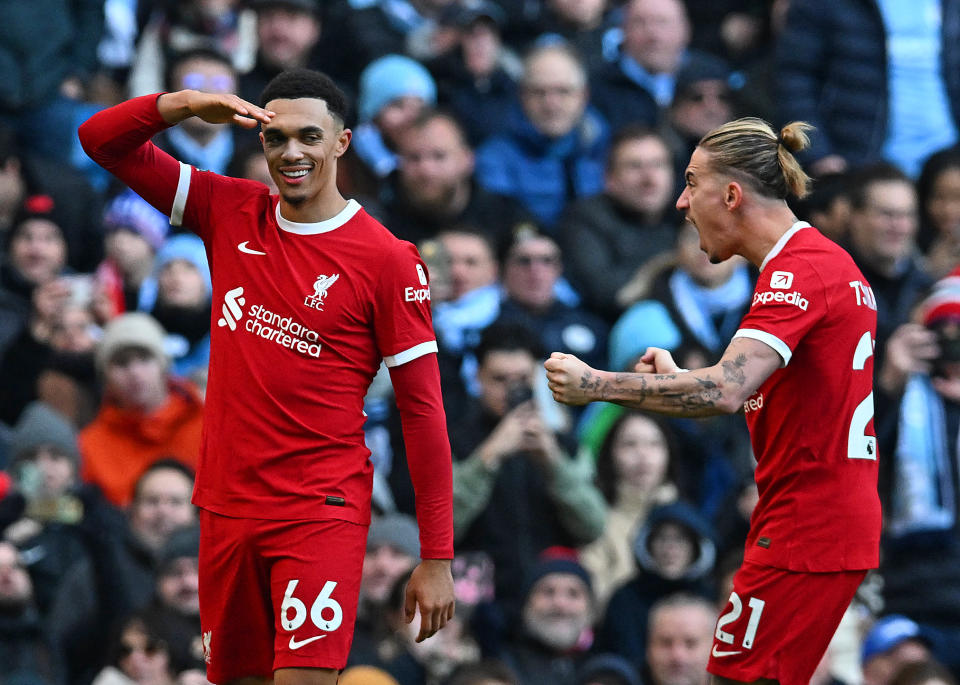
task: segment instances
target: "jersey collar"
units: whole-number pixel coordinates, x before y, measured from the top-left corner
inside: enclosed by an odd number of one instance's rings
[[[785,232],[766,256],[760,266],[760,271],[763,271],[768,262],[779,254],[793,235],[803,228],[812,227],[807,221],[797,221]]]
[[[354,199],[350,199],[345,208],[336,215],[326,220],[312,223],[298,223],[283,218],[280,211],[280,202],[276,204],[275,214],[278,224],[282,230],[301,235],[310,235],[328,232],[339,228],[352,218],[361,209],[361,205]]]

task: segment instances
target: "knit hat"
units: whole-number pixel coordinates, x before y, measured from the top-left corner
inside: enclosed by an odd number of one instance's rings
[[[462,0],[462,2],[451,4],[440,16],[439,23],[450,26],[467,27],[479,20],[484,19],[498,27],[503,26],[506,20],[505,14],[501,8],[489,0]]]
[[[705,81],[722,81],[728,84],[731,73],[730,69],[726,62],[719,58],[705,53],[697,52],[691,52],[684,60],[677,71],[675,79],[675,99],[680,98],[695,84]]]
[[[392,54],[380,58],[369,64],[361,73],[359,82],[358,115],[361,123],[373,120],[387,104],[398,98],[408,96],[420,97],[429,105],[436,105],[436,86],[433,78],[424,66],[409,57]]]
[[[947,320],[960,321],[960,266],[947,276],[936,282],[929,296],[922,302],[923,321],[924,325],[929,326]]]
[[[143,348],[166,364],[169,360],[164,348],[165,332],[159,323],[150,315],[140,312],[131,312],[120,315],[109,322],[104,329],[102,337],[95,351],[96,367],[102,372],[110,360],[119,350],[129,347]]]
[[[388,545],[415,559],[420,557],[419,531],[416,521],[410,515],[399,513],[390,513],[372,520],[368,530],[367,543],[367,549]]]
[[[914,639],[930,646],[930,639],[923,633],[922,629],[917,623],[903,615],[891,614],[880,619],[873,625],[864,638],[861,650],[861,663],[865,664],[873,657],[888,652],[907,640]]]
[[[130,189],[126,190],[111,201],[107,206],[103,221],[105,230],[110,231],[125,229],[136,233],[149,243],[154,250],[159,250],[163,243],[169,230],[170,225],[167,217]]]
[[[569,555],[552,554],[550,549],[541,554],[540,560],[528,573],[525,579],[523,597],[527,598],[538,582],[546,576],[555,573],[573,575],[583,581],[589,591],[593,592],[591,575],[576,559],[574,554]]]
[[[617,682],[626,685],[643,685],[636,668],[629,660],[617,654],[609,653],[600,653],[586,660],[577,671],[576,679],[577,683],[589,683],[597,681],[604,682]]]
[[[34,401],[27,405],[14,427],[10,437],[9,452],[13,461],[24,458],[31,451],[42,446],[49,446],[76,462],[79,458],[76,431],[67,419],[44,402]]]
[[[200,536],[199,525],[189,525],[175,530],[170,536],[161,549],[158,559],[158,570],[161,574],[175,561],[182,558],[197,558],[199,554]]]
[[[208,296],[212,291],[212,285],[210,271],[204,244],[200,238],[191,234],[178,234],[167,239],[158,252],[155,259],[154,273],[158,276],[161,270],[170,262],[177,259],[185,260],[195,266],[204,280]]]

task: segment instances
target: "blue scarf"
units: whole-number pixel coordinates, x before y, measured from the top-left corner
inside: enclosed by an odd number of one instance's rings
[[[180,127],[174,127],[167,130],[168,139],[177,152],[181,160],[193,165],[199,169],[211,171],[221,175],[225,173],[234,152],[233,136],[226,128],[214,136],[206,146],[201,145]]]
[[[899,436],[895,451],[892,503],[888,531],[895,536],[923,531],[950,530],[955,522],[955,494],[954,490],[943,400],[935,390],[929,377],[924,374],[913,374],[907,381],[901,405],[899,419]]]
[[[742,306],[746,304],[752,295],[752,285],[746,266],[740,265],[726,282],[715,288],[707,288],[697,284],[685,271],[678,269],[671,274],[668,283],[675,306],[686,324],[696,337],[699,343],[712,352],[719,351],[734,334],[741,318]],[[715,317],[721,317],[719,328],[715,322]]]
[[[396,154],[389,149],[378,128],[369,121],[354,127],[352,143],[354,149],[363,162],[369,167],[378,178],[385,178],[397,168],[398,158]]]
[[[675,77],[670,73],[651,74],[633,58],[625,54],[620,57],[620,67],[625,76],[652,95],[659,106],[666,107],[672,102],[675,86]]]

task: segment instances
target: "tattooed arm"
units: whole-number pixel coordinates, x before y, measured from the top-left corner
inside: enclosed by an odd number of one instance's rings
[[[735,338],[729,345],[719,363],[710,367],[688,371],[678,369],[669,355],[662,350],[647,352],[638,367],[643,369],[654,368],[658,373],[634,373],[601,371],[593,369],[572,355],[555,353],[545,363],[549,385],[556,400],[566,404],[580,405],[593,401],[608,401],[628,407],[674,416],[696,417],[738,412],[743,404],[769,376],[784,363],[777,352],[763,342],[747,338]],[[667,366],[670,372],[662,373]]]

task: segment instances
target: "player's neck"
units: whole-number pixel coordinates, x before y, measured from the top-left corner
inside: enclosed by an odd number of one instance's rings
[[[310,201],[301,203],[289,202],[281,193],[280,200],[280,213],[284,219],[298,223],[315,223],[327,220],[339,214],[347,205],[347,201],[335,186],[332,191],[319,194]]]
[[[744,219],[742,226],[746,229],[742,233],[744,237],[742,248],[738,253],[759,269],[766,257],[780,239],[796,222],[797,218],[785,203],[779,205],[755,207]]]

